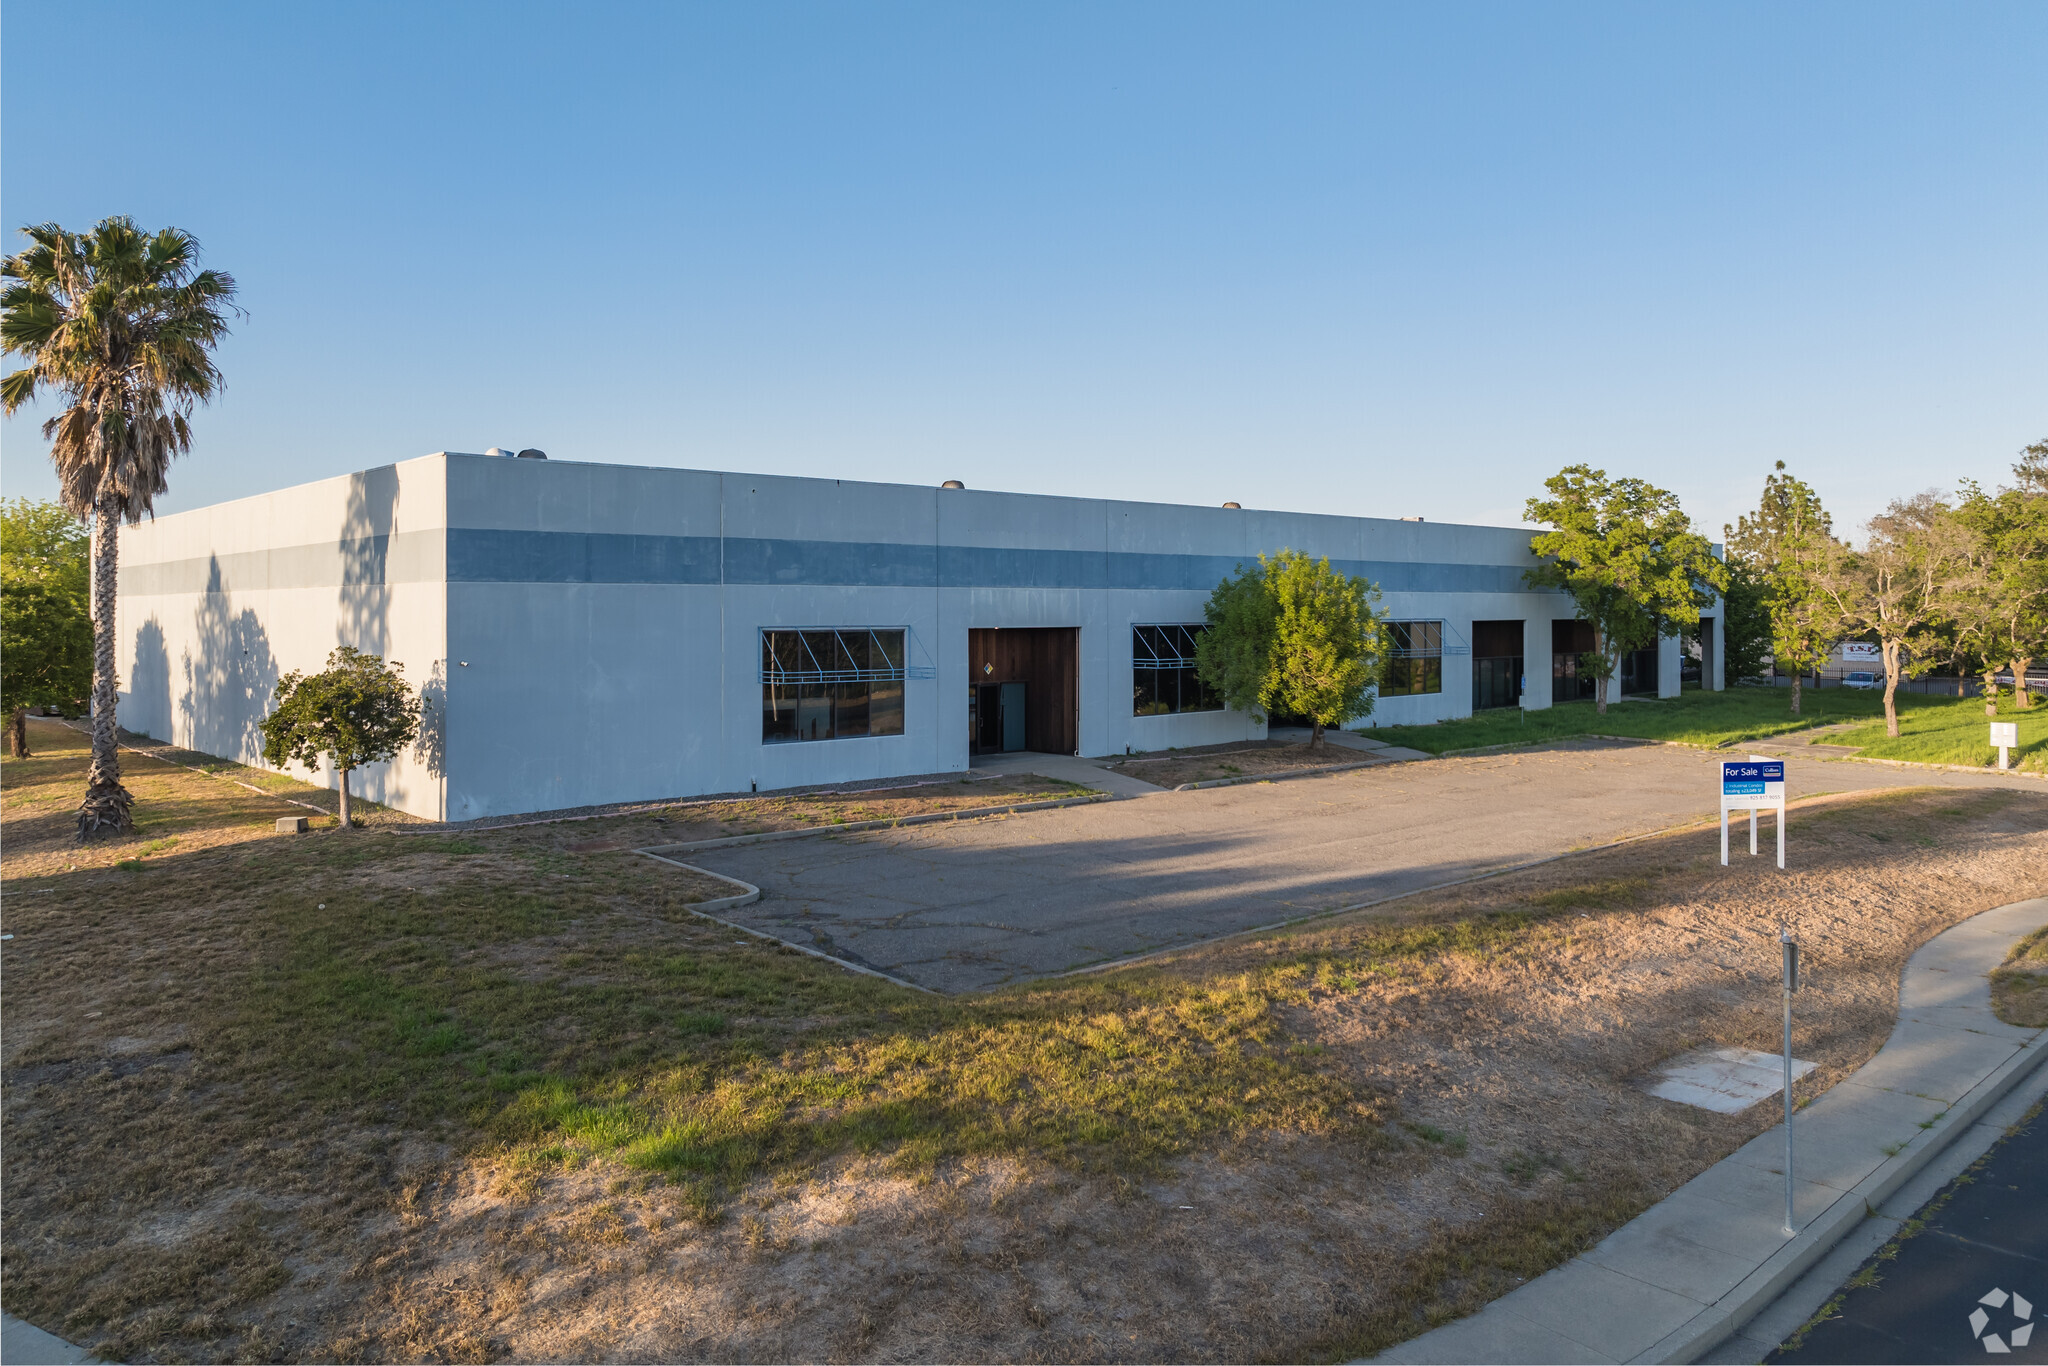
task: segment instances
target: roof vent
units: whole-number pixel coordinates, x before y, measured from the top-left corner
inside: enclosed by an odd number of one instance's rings
[[[489,457],[510,457],[513,453],[501,447],[492,446],[484,454]]]
[[[955,479],[950,479],[942,482],[941,489],[947,489],[964,490],[965,486],[962,481]]]
[[[543,460],[547,459],[545,452],[534,448],[528,448],[518,451],[516,459],[532,459]]]
[[[1421,516],[1410,516],[1399,519],[1408,522],[1415,522],[1419,523],[1425,521],[1425,518]]]
[[[1226,501],[1221,506],[1226,509],[1241,509],[1241,503],[1234,501]]]

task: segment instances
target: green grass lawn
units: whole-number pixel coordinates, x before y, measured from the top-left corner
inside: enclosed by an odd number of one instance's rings
[[[1676,698],[1636,700],[1611,704],[1603,717],[1592,702],[1573,702],[1523,714],[1519,709],[1490,710],[1467,718],[1420,726],[1383,726],[1364,732],[1379,740],[1436,754],[1454,750],[1600,734],[1711,746],[1772,736],[1847,720],[1879,718],[1883,717],[1882,693],[1841,689],[1803,690],[1801,715],[1791,715],[1789,688],[1739,688],[1721,692],[1689,691]],[[1901,694],[1897,699],[1902,716],[1954,700]]]
[[[1829,737],[1831,742],[1861,747],[1861,757],[1971,766],[1996,766],[1996,751],[1989,746],[1989,721],[1981,698],[1962,699],[1927,699],[1910,711],[1901,711],[1901,735],[1896,739],[1887,738],[1882,720]],[[2048,772],[2048,706],[2037,705],[2028,711],[2016,711],[2009,699],[2001,703],[1997,720],[2017,723],[2020,746],[2012,755],[2013,766],[2026,772]]]

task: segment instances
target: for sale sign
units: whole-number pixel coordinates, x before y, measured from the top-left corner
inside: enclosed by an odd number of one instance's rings
[[[1751,754],[1745,761],[1726,760],[1721,763],[1720,826],[1721,863],[1728,864],[1728,816],[1731,811],[1747,810],[1750,814],[1749,829],[1751,855],[1757,854],[1757,819],[1759,810],[1776,812],[1778,835],[1778,868],[1784,868],[1785,838],[1785,766],[1783,761]]]
[[[1782,804],[1784,797],[1784,763],[1780,761],[1724,761],[1722,765],[1722,797],[1727,804],[1744,808],[1756,805]]]

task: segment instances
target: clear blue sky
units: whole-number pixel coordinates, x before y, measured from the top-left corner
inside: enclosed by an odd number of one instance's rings
[[[2005,476],[2018,448],[2048,433],[2048,5],[888,5],[114,5],[9,0],[0,55],[0,221],[87,225],[113,212],[189,229],[240,282],[249,316],[220,354],[229,379],[159,510],[176,510],[439,450],[536,445],[559,457],[1181,501],[1511,523],[1547,473],[1578,459],[1664,483],[1717,536],[1779,457],[1817,485],[1845,527],[1897,493]],[[54,491],[34,418],[6,423],[0,474],[7,495]]]

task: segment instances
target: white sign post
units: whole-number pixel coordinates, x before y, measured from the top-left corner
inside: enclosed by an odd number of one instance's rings
[[[1998,750],[1998,769],[2005,770],[2009,769],[2009,750],[2018,747],[2017,722],[1991,722],[1990,727],[1990,744]]]
[[[1720,803],[1720,842],[1721,862],[1725,867],[1729,861],[1728,818],[1731,811],[1748,810],[1750,819],[1750,851],[1753,857],[1758,852],[1757,815],[1759,809],[1775,809],[1777,816],[1777,867],[1782,870],[1785,865],[1785,777],[1783,761],[1751,755],[1747,761],[1724,761],[1721,766],[1722,784]]]
[[[1791,938],[1787,929],[1781,928],[1782,980],[1784,1032],[1785,1181],[1785,1215],[1783,1233],[1788,1237],[1796,1236],[1794,1212],[1793,1143],[1793,1120],[1795,1108],[1793,1099],[1794,1061],[1792,1054],[1792,996],[1799,986],[1799,944]],[[1782,833],[1782,802],[1779,808]]]

